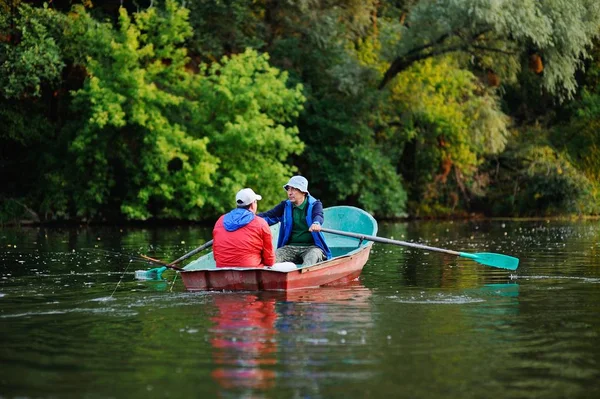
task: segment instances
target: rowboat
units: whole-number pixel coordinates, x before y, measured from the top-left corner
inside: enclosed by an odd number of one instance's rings
[[[180,273],[185,287],[188,291],[220,290],[229,291],[284,291],[345,284],[358,278],[369,257],[373,242],[356,237],[343,236],[336,234],[324,233],[326,241],[332,253],[332,259],[306,267],[298,265],[292,270],[278,270],[266,267],[256,268],[239,267],[223,268],[216,268],[213,253],[211,252],[186,265]],[[350,206],[336,206],[324,209],[324,222],[323,227],[356,233],[358,235],[376,235],[378,228],[377,221],[368,213],[358,208]],[[279,229],[279,224],[271,226],[274,247],[276,245]]]

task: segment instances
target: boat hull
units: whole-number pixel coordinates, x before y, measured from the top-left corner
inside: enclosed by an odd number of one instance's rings
[[[345,284],[358,278],[369,257],[372,243],[368,243],[349,255],[337,257],[325,262],[287,272],[277,271],[266,268],[228,268],[182,271],[181,276],[186,289],[190,291],[220,290],[229,291],[285,291],[299,289]]]

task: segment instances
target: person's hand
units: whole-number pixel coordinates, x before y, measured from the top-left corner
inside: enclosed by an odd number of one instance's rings
[[[321,230],[321,225],[318,223],[313,223],[309,228],[309,232],[320,232]]]

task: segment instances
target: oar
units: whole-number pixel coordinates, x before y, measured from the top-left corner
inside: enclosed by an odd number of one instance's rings
[[[176,260],[168,264],[167,266],[173,266],[178,263],[179,263],[184,260],[212,246],[213,244],[213,240],[210,240],[201,246],[184,255]]]
[[[141,258],[149,262],[149,263],[153,263],[159,265],[160,265],[165,268],[169,268],[175,270],[179,270],[179,271],[183,270],[183,268],[169,264],[163,261],[149,257],[145,255],[141,254]]]
[[[132,261],[136,261],[149,262],[157,264],[162,266],[162,267],[149,270],[139,270],[135,272],[136,278],[145,279],[159,279],[162,277],[162,273],[168,268],[172,268],[178,270],[184,270],[175,266],[171,266],[159,260],[151,258],[145,255],[135,256],[130,254],[126,254],[99,248],[83,248],[84,251],[97,252],[108,254],[115,256],[125,257]]]
[[[460,252],[439,248],[413,243],[374,236],[365,235],[326,228],[321,228],[322,232],[357,238],[375,242],[398,245],[433,251],[440,252],[473,260],[483,265],[511,270],[516,270],[520,260],[517,258],[501,254],[491,253],[470,253]]]
[[[160,279],[163,273],[167,268],[176,270],[181,271],[185,269],[174,265],[180,262],[191,257],[200,252],[208,248],[214,244],[212,239],[201,246],[193,250],[172,262],[168,263],[149,257],[145,255],[140,255],[145,259],[153,263],[161,265],[163,267],[155,268],[145,271],[136,271],[136,278],[147,279]]]
[[[139,254],[141,258],[149,262],[154,264],[161,265],[161,267],[149,269],[150,270],[135,270],[135,278],[143,280],[158,280],[162,279],[162,273],[168,269],[172,269],[180,271],[184,269],[177,266],[170,265],[160,260],[149,257],[143,254]]]

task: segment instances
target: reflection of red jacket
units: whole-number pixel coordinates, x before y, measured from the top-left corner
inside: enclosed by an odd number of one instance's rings
[[[270,266],[275,263],[275,256],[273,248],[271,232],[266,221],[259,217],[255,217],[251,222],[235,231],[227,231],[223,224],[224,215],[218,219],[213,230],[213,252],[217,267],[249,267]]]

